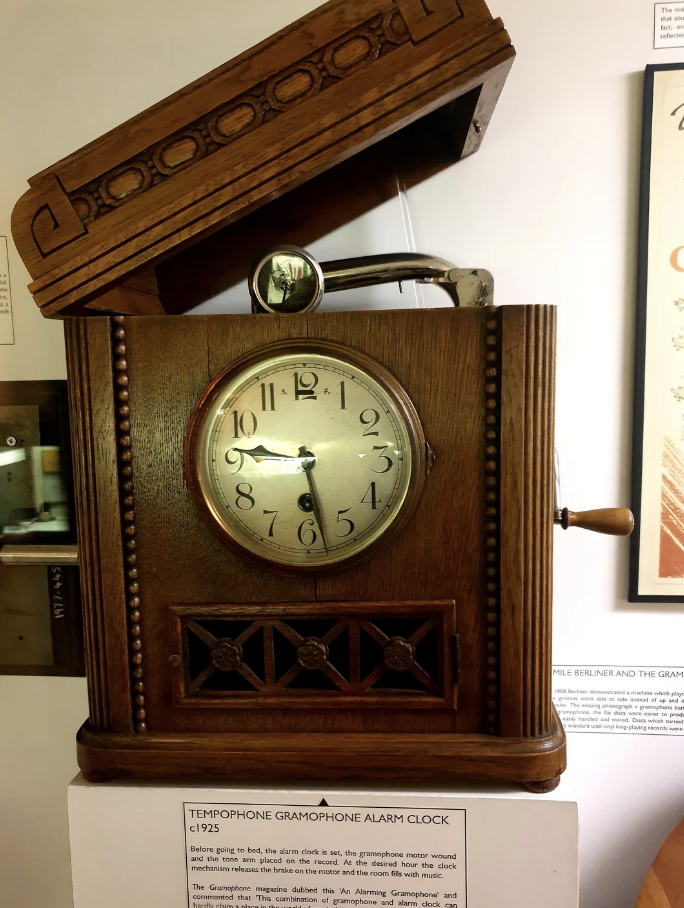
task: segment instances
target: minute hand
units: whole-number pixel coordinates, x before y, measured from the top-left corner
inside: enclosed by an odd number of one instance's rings
[[[328,553],[328,548],[323,527],[323,523],[321,510],[312,473],[316,463],[316,457],[302,447],[300,450],[300,454],[305,461],[302,466],[306,476],[315,517],[320,530],[321,536],[326,553]]]

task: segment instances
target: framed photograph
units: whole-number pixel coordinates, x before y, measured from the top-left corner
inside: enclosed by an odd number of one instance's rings
[[[632,505],[636,526],[631,538],[629,602],[684,602],[684,64],[648,65],[645,74],[638,248],[638,297],[636,333]]]

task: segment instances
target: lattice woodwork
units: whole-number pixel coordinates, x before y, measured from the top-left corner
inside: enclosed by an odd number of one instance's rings
[[[343,604],[307,604],[251,610],[232,605],[221,607],[173,607],[174,635],[180,653],[173,663],[181,680],[180,704],[192,698],[221,700],[226,705],[234,699],[270,705],[272,697],[285,697],[302,705],[325,700],[329,705],[442,707],[455,704],[454,637],[454,602]]]

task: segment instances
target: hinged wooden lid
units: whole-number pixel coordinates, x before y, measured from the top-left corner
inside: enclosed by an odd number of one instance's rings
[[[240,220],[241,245],[234,269],[237,280],[249,266],[244,238],[250,213],[307,183],[310,206],[300,204],[299,224],[309,242],[336,222],[341,223],[385,200],[381,170],[394,169],[398,157],[408,186],[478,148],[514,55],[507,33],[481,0],[331,0],[284,30],[30,179],[30,190],[16,203],[12,220],[13,239],[34,281],[29,288],[45,316],[73,314],[87,307],[129,312],[160,311],[153,267],[203,238]],[[363,173],[355,194],[329,178],[314,190],[311,180],[383,140],[394,142],[391,162],[378,151],[361,165],[340,174],[345,181]],[[269,230],[257,229],[259,243],[266,240]],[[176,299],[171,308],[177,312],[187,307]],[[313,207],[330,209],[327,217],[320,216]],[[271,238],[286,240],[286,228]]]

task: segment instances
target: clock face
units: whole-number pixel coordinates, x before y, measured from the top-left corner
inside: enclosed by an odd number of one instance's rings
[[[396,532],[417,502],[425,472],[425,441],[415,409],[403,389],[383,367],[361,354],[336,344],[312,341],[293,341],[267,346],[232,365],[211,384],[194,412],[186,440],[186,472],[196,503],[220,538],[247,554],[293,572],[324,570],[366,557]]]

